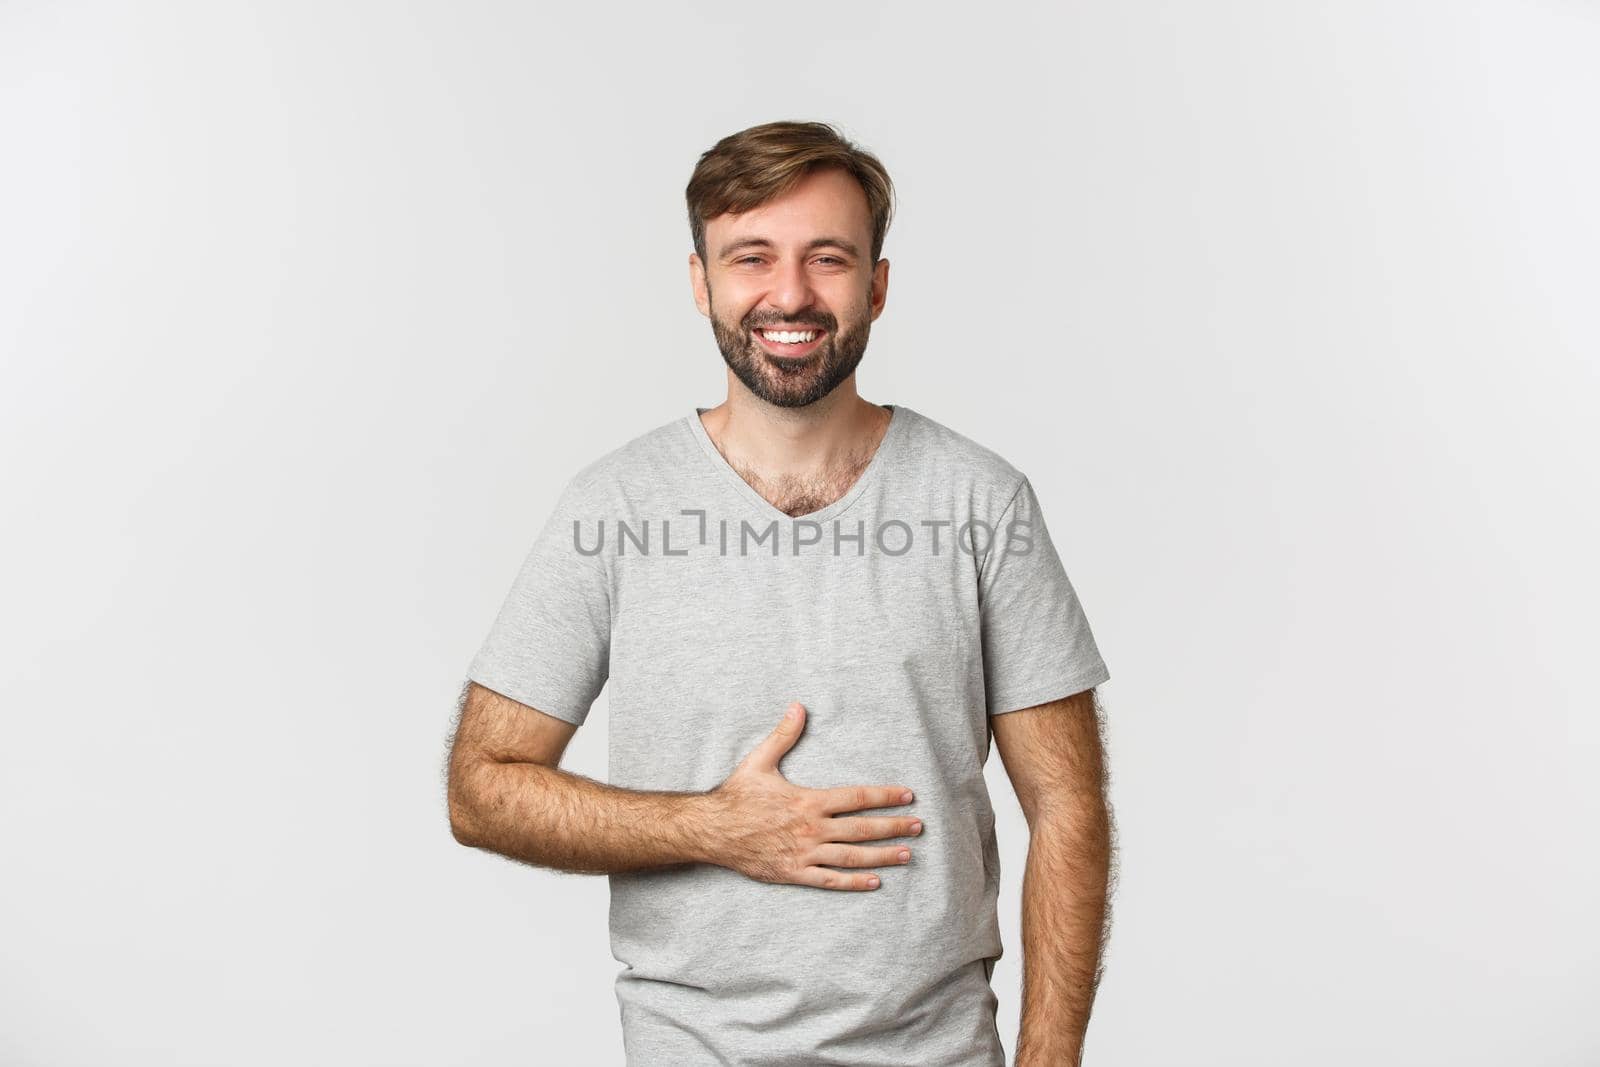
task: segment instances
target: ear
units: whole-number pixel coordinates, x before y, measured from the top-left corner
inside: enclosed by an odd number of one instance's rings
[[[888,282],[889,261],[885,257],[876,263],[873,270],[870,298],[871,312],[871,318],[874,322],[882,312],[886,302]]]
[[[691,253],[689,257],[690,278],[694,301],[697,308],[702,315],[709,318],[710,314],[709,290],[704,265],[697,253]]]

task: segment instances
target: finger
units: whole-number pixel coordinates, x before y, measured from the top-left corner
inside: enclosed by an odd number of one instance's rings
[[[825,867],[810,866],[801,870],[797,875],[798,883],[825,889],[849,891],[868,891],[876,889],[880,883],[879,877],[875,874],[868,872],[840,871]]]
[[[895,816],[861,816],[857,817],[837,817],[823,821],[824,842],[838,841],[842,842],[876,840],[902,836],[914,836],[921,832],[921,820],[909,817]]]
[[[776,770],[779,761],[792,747],[802,732],[805,716],[804,706],[798,702],[792,702],[776,728],[751,751],[745,762],[767,769]]]
[[[822,790],[822,811],[827,814],[896,806],[911,803],[914,798],[912,791],[902,786],[844,786]]]
[[[909,847],[904,845],[875,846],[868,847],[838,844],[824,844],[815,849],[814,864],[834,867],[857,868],[903,865],[910,861],[911,855]]]

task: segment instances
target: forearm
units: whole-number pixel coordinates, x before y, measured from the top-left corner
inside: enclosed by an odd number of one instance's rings
[[[709,794],[626,790],[542,764],[477,759],[452,771],[450,818],[457,841],[530,864],[576,873],[609,873],[694,862],[711,862],[714,812]]]
[[[1073,798],[1038,816],[1032,826],[1022,894],[1023,988],[1020,1028],[1015,1067],[1074,1067],[1079,1063],[1099,975],[1107,916],[1111,853],[1110,814],[1103,799],[1096,795]]]

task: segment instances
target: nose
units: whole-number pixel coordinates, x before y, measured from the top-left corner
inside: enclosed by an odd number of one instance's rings
[[[815,300],[815,294],[805,269],[804,262],[790,260],[780,265],[768,295],[769,303],[785,314],[797,313],[809,307]]]

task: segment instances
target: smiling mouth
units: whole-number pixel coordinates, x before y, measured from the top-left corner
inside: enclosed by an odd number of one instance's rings
[[[816,350],[827,336],[827,332],[818,328],[808,327],[803,329],[793,330],[760,329],[752,330],[752,334],[768,353],[782,357],[795,358],[807,356]]]

